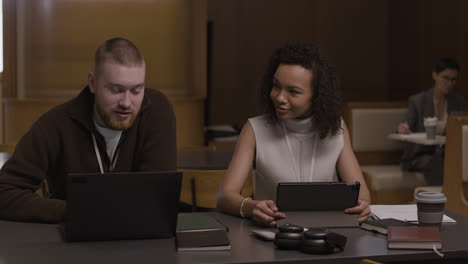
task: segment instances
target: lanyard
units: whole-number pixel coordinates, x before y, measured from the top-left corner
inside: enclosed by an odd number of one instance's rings
[[[91,132],[95,151],[95,152],[99,166],[101,173],[104,173],[103,165],[102,162],[96,139],[94,134],[92,133]],[[119,152],[119,148],[117,148],[113,156],[109,169],[110,172],[112,172],[115,166]]]
[[[300,157],[299,163],[298,163],[300,167],[299,170],[299,174],[295,166],[296,162],[293,153],[291,145],[289,140],[287,131],[284,123],[282,123],[282,127],[284,132],[285,137],[288,148],[293,164],[292,166],[294,170],[296,178],[298,182],[303,182],[308,180],[310,182],[312,181],[314,168],[315,166],[315,155],[317,144],[317,140],[314,140],[313,142],[311,160],[310,171],[308,179],[304,179],[300,172],[302,171],[301,160],[301,154],[299,155]],[[302,147],[302,143],[299,139],[300,145]]]

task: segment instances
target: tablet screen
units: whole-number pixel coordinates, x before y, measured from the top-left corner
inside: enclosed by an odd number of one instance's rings
[[[360,183],[328,182],[287,182],[283,183],[279,183],[277,187],[277,205],[280,211],[339,211],[356,206],[359,195]]]

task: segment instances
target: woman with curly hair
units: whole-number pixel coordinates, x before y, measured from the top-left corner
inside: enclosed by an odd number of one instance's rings
[[[265,72],[261,88],[261,100],[265,107],[265,114],[248,120],[241,133],[231,162],[220,187],[217,204],[219,209],[230,214],[251,218],[260,225],[276,226],[276,219],[287,217],[284,213],[279,212],[275,203],[277,183],[282,182],[319,182],[333,181],[336,169],[344,182],[361,182],[361,187],[357,207],[345,209],[347,213],[360,214],[359,221],[365,221],[370,213],[370,196],[358,163],[351,147],[348,131],[341,117],[341,103],[337,88],[338,85],[335,70],[320,53],[319,49],[311,44],[285,44],[273,53]],[[249,197],[243,197],[240,193],[253,165],[254,171],[254,201]]]

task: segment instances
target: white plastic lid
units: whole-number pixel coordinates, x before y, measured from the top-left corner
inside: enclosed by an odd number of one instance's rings
[[[447,199],[443,193],[439,192],[421,192],[416,194],[416,202],[431,203],[444,203],[448,200]]]
[[[437,125],[437,121],[438,121],[437,117],[428,117],[424,118],[424,126],[433,126]]]

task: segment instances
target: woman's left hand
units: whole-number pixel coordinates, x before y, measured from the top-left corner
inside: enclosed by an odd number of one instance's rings
[[[358,219],[360,223],[361,223],[367,220],[371,213],[370,207],[368,202],[364,200],[358,200],[358,205],[354,207],[346,209],[345,212],[345,213],[356,214],[360,214]]]

